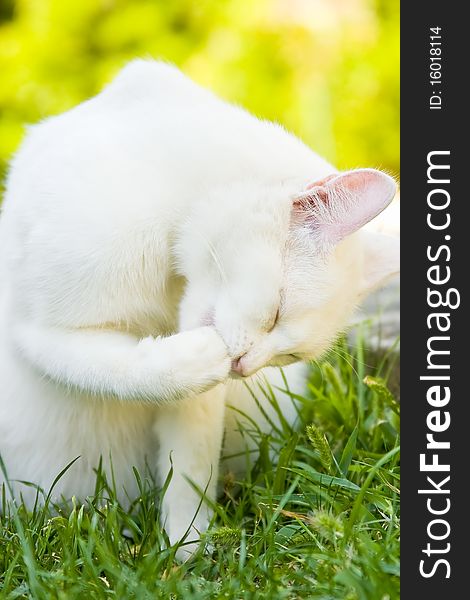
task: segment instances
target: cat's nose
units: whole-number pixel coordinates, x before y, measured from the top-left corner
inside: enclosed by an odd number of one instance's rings
[[[241,360],[242,356],[240,356],[235,359],[232,360],[231,365],[231,369],[232,373],[237,375],[243,377],[243,366]]]

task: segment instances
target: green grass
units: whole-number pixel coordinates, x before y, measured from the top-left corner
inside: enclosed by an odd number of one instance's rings
[[[225,481],[225,496],[218,501],[214,525],[205,538],[213,553],[200,551],[192,560],[181,566],[174,561],[175,548],[167,548],[165,536],[157,525],[161,498],[146,481],[141,481],[141,494],[130,511],[125,513],[99,475],[96,496],[68,511],[56,507],[57,513],[39,506],[32,512],[8,505],[3,492],[0,521],[0,598],[71,599],[119,598],[246,599],[250,598],[352,600],[399,599],[399,407],[392,393],[398,358],[392,351],[383,357],[367,351],[360,335],[355,349],[349,349],[343,341],[319,365],[312,367],[308,393],[301,400],[301,427],[295,432],[286,427],[259,439],[260,455],[245,482]],[[269,448],[277,448],[276,459],[271,462]],[[134,540],[121,534],[124,528],[132,532]]]

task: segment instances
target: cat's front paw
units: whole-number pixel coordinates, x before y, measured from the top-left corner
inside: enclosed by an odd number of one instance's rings
[[[200,542],[195,540],[196,541],[185,542],[177,548],[175,555],[176,561],[181,564],[186,562],[192,558],[200,548]]]
[[[209,524],[211,515],[206,506],[202,506],[199,510],[194,506],[194,512],[198,511],[195,516],[190,517],[192,510],[185,510],[184,506],[172,506],[165,526],[170,544],[177,547],[175,555],[177,561],[183,563],[192,558],[201,548],[205,551],[206,547],[204,540],[200,536],[204,536]]]
[[[186,380],[190,389],[199,393],[205,391],[226,380],[230,372],[231,362],[226,345],[215,329],[211,327],[203,327],[178,334],[184,338],[184,351],[181,356],[180,373]]]

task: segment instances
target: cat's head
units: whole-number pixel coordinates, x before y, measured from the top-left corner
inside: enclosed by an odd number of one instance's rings
[[[249,183],[225,189],[217,204],[208,203],[209,210],[191,233],[192,247],[184,262],[189,285],[181,307],[183,328],[212,323],[225,341],[233,361],[233,372],[247,377],[266,365],[283,366],[295,361],[313,359],[325,351],[348,322],[354,309],[368,292],[379,286],[399,270],[398,239],[361,230],[364,225],[380,213],[391,202],[396,190],[394,179],[371,168],[331,174],[320,180],[301,185],[293,182],[263,188]]]

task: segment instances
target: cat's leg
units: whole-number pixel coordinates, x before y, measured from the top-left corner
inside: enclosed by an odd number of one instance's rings
[[[296,363],[283,368],[284,378],[279,368],[268,367],[262,370],[255,376],[244,381],[231,380],[227,385],[225,419],[225,434],[221,465],[222,474],[231,474],[238,480],[242,479],[257,459],[260,434],[270,434],[276,426],[282,429],[278,409],[284,419],[294,430],[298,419],[298,404],[286,391],[285,377],[288,389],[292,394],[303,395],[305,390],[308,368],[304,363]],[[270,388],[276,397],[276,408],[269,399],[270,391],[265,395],[259,387]]]
[[[226,378],[230,368],[230,362],[224,342],[212,327],[202,327],[163,338],[148,337],[140,340],[130,335],[113,330],[97,329],[64,329],[40,326],[32,323],[23,322],[11,326],[11,341],[23,359],[31,364],[40,375],[59,384],[92,395],[117,397],[122,400],[166,404],[209,389]]]
[[[162,408],[158,412],[155,428],[159,443],[159,472],[163,482],[172,468],[171,480],[163,498],[163,523],[172,544],[176,543],[187,534],[184,545],[177,550],[177,558],[181,561],[190,557],[197,547],[200,534],[205,532],[212,515],[212,511],[196,487],[203,492],[208,500],[215,501],[224,423],[224,406],[225,386],[221,385],[197,397],[174,406]]]

